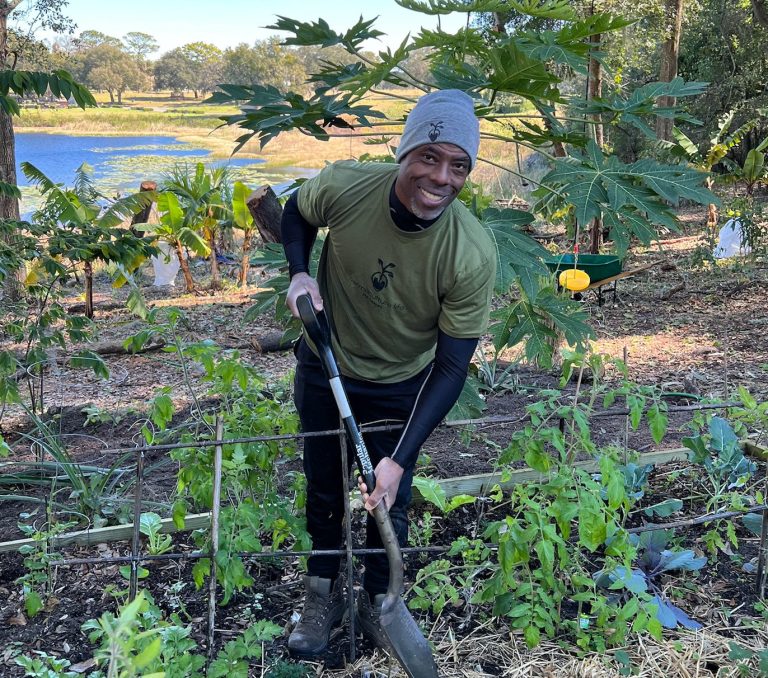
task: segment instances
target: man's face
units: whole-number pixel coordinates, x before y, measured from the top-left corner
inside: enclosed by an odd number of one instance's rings
[[[397,196],[407,209],[420,219],[429,220],[437,218],[456,197],[464,185],[470,170],[470,159],[464,150],[453,144],[447,143],[433,143],[418,147],[409,152],[401,161],[395,188]]]

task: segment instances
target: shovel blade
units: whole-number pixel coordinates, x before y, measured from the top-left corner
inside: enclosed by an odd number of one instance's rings
[[[438,678],[437,668],[429,645],[401,597],[387,595],[383,602],[380,620],[381,627],[387,637],[398,660],[410,678]]]

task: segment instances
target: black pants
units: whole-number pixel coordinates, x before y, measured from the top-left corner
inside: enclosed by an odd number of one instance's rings
[[[306,512],[308,529],[315,549],[339,549],[342,544],[344,507],[349,469],[343,473],[339,435],[305,438],[303,460],[308,489]],[[353,413],[359,424],[377,422],[384,420],[407,421],[420,388],[428,373],[428,368],[415,376],[396,384],[384,384],[347,378],[343,380]],[[339,429],[340,418],[331,390],[318,359],[302,339],[296,347],[297,366],[295,380],[295,401],[304,432]],[[410,502],[413,467],[405,468],[395,501],[389,511],[401,547],[407,543],[407,508]],[[366,555],[363,587],[372,594],[385,592],[388,582],[388,564],[386,555]],[[401,430],[367,433],[364,437],[374,468],[383,457],[391,455],[401,435]],[[333,579],[339,572],[341,556],[311,556],[308,562],[309,575]],[[369,514],[367,521],[366,547],[381,548],[382,544],[375,522]],[[351,466],[354,459],[352,447],[348,445],[348,459]]]

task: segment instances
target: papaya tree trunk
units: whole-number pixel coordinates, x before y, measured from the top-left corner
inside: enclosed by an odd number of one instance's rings
[[[589,101],[600,97],[602,93],[602,72],[601,63],[594,56],[594,52],[599,51],[602,35],[598,33],[591,36],[590,58],[589,59],[587,89],[587,97]],[[594,218],[590,226],[590,253],[595,254],[599,253],[602,238],[603,226],[603,218],[599,216]],[[593,138],[598,147],[603,148],[604,144],[604,135],[602,121],[599,114],[594,114],[592,118],[593,124]],[[591,13],[595,13],[593,7]]]
[[[668,26],[667,38],[662,46],[659,80],[663,82],[670,82],[677,76],[679,48],[682,24],[684,0],[665,0],[665,15]],[[656,122],[656,134],[659,140],[671,140],[674,122],[671,118],[657,117]],[[664,107],[674,106],[676,101],[675,97],[659,97],[657,104]]]
[[[250,253],[253,230],[246,230],[244,233],[242,249],[241,272],[240,270],[239,282],[243,290],[246,289],[248,285],[248,275],[250,264]]]
[[[85,307],[84,312],[86,317],[90,319],[94,318],[93,287],[93,273],[92,262],[88,261],[84,261],[85,294]]]
[[[187,259],[184,256],[182,246],[180,241],[176,241],[175,246],[176,252],[185,281],[185,288],[187,293],[191,293],[195,291],[194,283],[188,263]]]

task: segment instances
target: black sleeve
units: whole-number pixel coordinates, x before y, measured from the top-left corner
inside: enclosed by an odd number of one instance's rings
[[[309,263],[311,251],[319,229],[306,221],[299,211],[297,195],[298,191],[294,191],[285,204],[281,220],[281,239],[287,261],[289,265],[289,274],[291,278],[296,274],[302,272],[309,272]]]
[[[470,361],[479,341],[477,338],[457,339],[439,330],[435,359],[431,370],[418,395],[410,416],[391,458],[404,468],[415,465],[420,448],[430,434],[450,410],[458,398],[465,382]]]

